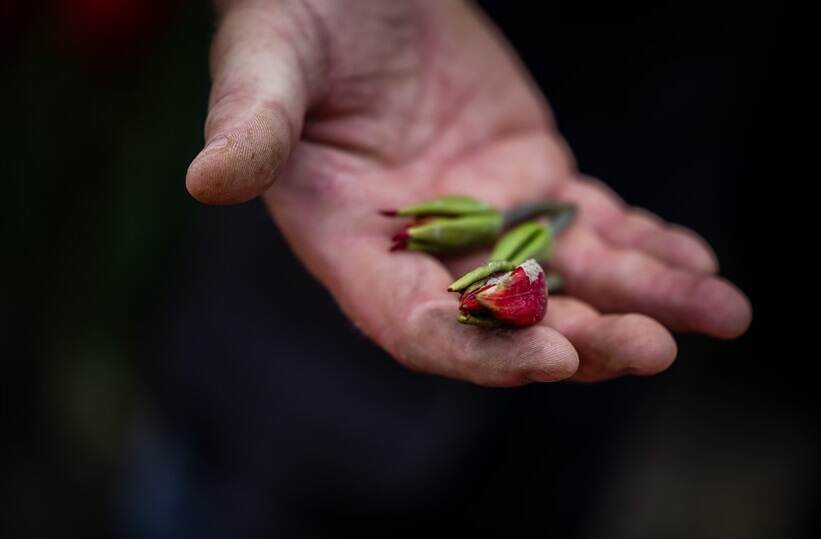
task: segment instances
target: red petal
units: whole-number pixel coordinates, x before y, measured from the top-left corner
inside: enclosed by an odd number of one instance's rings
[[[407,229],[404,229],[392,237],[392,241],[397,242],[407,242],[407,241],[410,237],[410,235]]]
[[[531,260],[524,263],[502,277],[499,281],[481,289],[475,295],[475,300],[497,319],[506,323],[517,326],[526,326],[536,324],[544,318],[547,306],[547,295],[544,271],[536,262]]]
[[[461,295],[460,300],[459,308],[463,313],[470,314],[479,314],[487,311],[482,305],[480,305],[476,298],[476,293],[480,290],[476,289]]]
[[[410,236],[406,228],[395,235],[392,239],[393,243],[389,251],[395,251],[408,249],[407,248]]]

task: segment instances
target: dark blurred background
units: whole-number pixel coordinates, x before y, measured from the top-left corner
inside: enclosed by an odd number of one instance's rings
[[[305,276],[257,201],[231,209],[199,206],[184,192],[184,170],[201,145],[208,90],[207,51],[214,20],[206,3],[193,0],[57,0],[35,3],[0,0],[0,102],[4,106],[0,170],[7,202],[0,218],[3,250],[0,292],[0,537],[340,536],[351,532],[415,536],[436,529],[483,535],[612,538],[818,538],[819,526],[819,223],[819,15],[817,3],[801,2],[565,2],[537,3],[480,2],[517,48],[549,99],[583,171],[604,179],[628,201],[697,230],[716,247],[724,274],[750,295],[755,313],[751,331],[735,343],[684,335],[672,370],[651,379],[625,379],[598,385],[559,384],[496,391],[407,373],[358,335],[321,287]],[[280,305],[297,303],[296,288],[310,300],[285,316]]]

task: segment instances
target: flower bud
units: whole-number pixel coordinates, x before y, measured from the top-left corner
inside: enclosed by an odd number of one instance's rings
[[[399,250],[404,249],[437,253],[444,253],[457,251],[490,243],[497,237],[503,226],[503,217],[500,213],[493,211],[486,211],[481,213],[469,214],[456,217],[443,217],[423,218],[414,222],[394,237],[391,250]]]
[[[434,216],[440,217],[445,216],[455,217],[460,216],[488,212],[496,212],[494,208],[485,203],[470,197],[460,196],[445,196],[433,200],[397,209],[381,210],[382,214],[387,216],[410,217],[418,218]]]
[[[547,306],[547,289],[545,285],[545,274],[541,266],[533,259],[529,259],[509,270],[512,265],[503,261],[493,261],[473,271],[451,284],[448,290],[460,292],[459,308],[460,312],[458,320],[463,323],[491,327],[507,325],[512,326],[527,326],[536,324],[544,318]]]

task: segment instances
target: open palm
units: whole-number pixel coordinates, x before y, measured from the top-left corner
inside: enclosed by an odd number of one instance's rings
[[[504,41],[476,10],[460,1],[414,0],[306,1],[240,0],[223,2],[220,28],[212,50],[214,81],[204,149],[190,167],[186,186],[197,199],[210,203],[237,203],[263,194],[272,216],[303,263],[328,289],[356,325],[403,364],[413,369],[496,386],[569,378],[593,382],[627,373],[650,374],[664,370],[675,358],[676,346],[668,330],[697,331],[728,339],[744,333],[752,315],[746,298],[727,281],[714,276],[718,264],[706,243],[689,230],[667,224],[645,212],[629,209],[600,183],[577,174],[570,152],[552,124],[547,106]],[[377,209],[401,206],[446,194],[469,194],[504,209],[520,202],[549,198],[573,201],[580,207],[579,219],[559,238],[552,263],[566,278],[566,296],[550,296],[547,316],[540,325],[518,330],[488,331],[456,323],[456,297],[445,290],[454,276],[481,260],[481,254],[441,261],[417,252],[388,253],[389,239],[400,225],[379,215]]]

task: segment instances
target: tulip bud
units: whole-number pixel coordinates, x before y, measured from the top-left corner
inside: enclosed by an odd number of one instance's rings
[[[547,306],[547,294],[544,271],[534,259],[529,259],[514,267],[506,261],[493,261],[473,271],[451,284],[449,291],[460,292],[459,308],[460,312],[458,320],[463,323],[491,327],[507,325],[514,326],[527,326],[536,324],[544,318]]]

